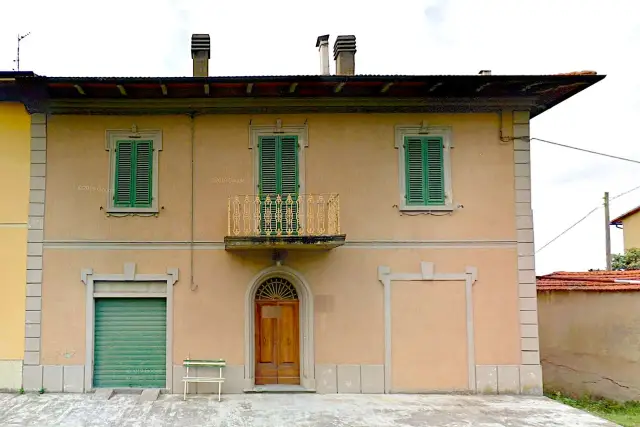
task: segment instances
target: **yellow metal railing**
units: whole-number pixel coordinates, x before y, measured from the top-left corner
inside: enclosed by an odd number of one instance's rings
[[[340,234],[340,202],[338,194],[324,193],[320,194],[283,194],[239,195],[228,197],[228,236],[328,236]]]

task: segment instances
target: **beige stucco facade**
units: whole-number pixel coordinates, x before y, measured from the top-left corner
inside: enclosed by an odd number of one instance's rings
[[[638,340],[638,327],[640,320],[637,307],[639,295],[637,291],[621,292],[571,291],[539,292],[540,342],[545,388],[554,391],[561,391],[579,396],[587,394],[618,400],[637,400],[637,394],[640,387],[640,375],[637,368],[640,358],[640,346]]]
[[[1,102],[0,107],[0,192],[2,199],[0,206],[0,264],[3,270],[3,277],[0,289],[1,296],[0,301],[0,389],[16,389],[20,387],[24,346],[26,257],[27,215],[29,191],[29,137],[30,119],[23,105],[19,103]]]
[[[42,316],[38,328],[27,328],[24,384],[27,389],[47,388],[53,391],[90,391],[93,296],[107,288],[105,282],[151,280],[160,282],[171,315],[168,319],[167,390],[181,392],[182,358],[224,358],[228,364],[223,392],[241,392],[252,385],[252,333],[248,313],[257,278],[281,274],[290,276],[304,300],[301,312],[301,382],[320,393],[351,392],[361,393],[459,391],[541,394],[541,372],[539,364],[528,141],[501,141],[498,135],[529,136],[529,112],[505,111],[501,122],[499,114],[344,114],[270,115],[138,116],[32,116],[32,147],[46,163],[46,179],[32,181],[30,190],[41,198],[30,206],[30,224],[41,232],[30,236],[27,254],[43,295],[27,294],[27,316]],[[228,233],[228,196],[254,194],[255,151],[251,144],[250,126],[275,126],[276,121],[308,132],[300,177],[306,193],[340,193],[340,229],[347,235],[345,245],[329,251],[289,251],[282,265],[274,265],[271,251],[226,252],[223,240]],[[396,126],[417,126],[426,121],[430,126],[451,128],[451,185],[455,209],[450,212],[400,212],[399,158],[395,144]],[[110,187],[109,158],[105,137],[107,130],[129,130],[134,125],[137,129],[162,131],[162,149],[158,154],[158,215],[106,215]],[[210,385],[197,385],[200,392],[210,391]]]
[[[498,118],[496,114],[478,115],[333,115],[253,117],[237,116],[206,116],[195,118],[194,241],[221,242],[227,231],[227,198],[231,195],[253,194],[253,151],[248,148],[249,125],[272,125],[280,118],[284,126],[308,124],[309,146],[305,148],[306,168],[302,172],[307,193],[340,193],[342,206],[341,223],[350,240],[491,240],[514,241],[516,238],[513,145],[497,143]],[[46,207],[46,240],[189,241],[191,230],[190,216],[191,174],[190,118],[175,116],[157,118],[133,117],[97,117],[52,116],[47,123],[47,161],[49,165],[47,179],[47,194],[56,200]],[[452,166],[454,199],[464,207],[452,214],[439,217],[420,216],[416,217],[401,216],[395,206],[399,202],[398,161],[394,143],[394,125],[419,123],[426,117],[433,126],[453,126],[455,143]],[[104,134],[107,129],[129,129],[134,122],[139,129],[161,129],[163,141],[159,167],[159,205],[165,209],[151,223],[148,218],[136,217],[120,221],[104,216],[108,185],[108,154],[105,150]]]

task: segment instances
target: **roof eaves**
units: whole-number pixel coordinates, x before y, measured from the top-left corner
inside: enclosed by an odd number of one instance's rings
[[[530,110],[530,117],[533,118],[607,77],[588,72],[584,73],[557,75],[358,75],[350,76],[328,75],[244,76],[175,77],[48,77],[35,75],[18,79],[26,98],[61,99],[107,99],[111,95],[105,89],[97,86],[113,85],[132,86],[140,95],[130,95],[127,100],[144,99],[149,95],[148,85],[166,86],[171,93],[171,86],[179,86],[179,94],[170,99],[209,98],[195,95],[198,85],[220,86],[251,85],[280,86],[288,85],[305,86],[308,98],[346,98],[343,92],[325,90],[327,85],[349,85],[357,98],[393,99],[374,86],[379,84],[383,87],[390,83],[396,88],[396,93],[402,93],[397,99],[450,99],[457,100],[474,99],[477,105],[487,100],[495,103],[496,99],[527,103],[521,107]],[[226,98],[244,98],[246,93],[235,88],[219,88]],[[81,87],[80,96],[72,95],[62,86]],[[265,92],[269,97],[281,97],[277,89],[269,88]],[[94,86],[93,92],[85,97],[86,86]],[[42,107],[36,106],[31,110],[41,112]],[[430,94],[435,87],[442,92]],[[547,89],[539,90],[540,84]],[[487,87],[487,91],[477,92]]]
[[[579,285],[574,284],[556,283],[538,283],[537,288],[538,292],[569,291],[601,292],[621,292],[640,291],[640,285],[636,284],[614,284],[610,285],[596,284],[598,285],[584,283]]]
[[[624,219],[628,218],[628,217],[640,212],[640,206],[638,206],[626,212],[612,220],[611,220],[610,224],[613,225],[620,225]]]
[[[35,73],[31,71],[0,71],[0,79],[14,79],[20,77],[31,77],[35,76]]]
[[[201,77],[179,76],[58,76],[54,77],[40,76],[31,74],[15,77],[32,77],[50,82],[62,82],[93,81],[100,82],[127,81],[132,83],[154,81],[194,83],[218,81],[222,82],[269,81],[323,81],[332,82],[351,81],[362,82],[383,80],[414,81],[419,82],[427,80],[440,78],[449,79],[458,79],[463,78],[483,80],[489,83],[513,80],[533,80],[542,78],[554,82],[587,81],[592,84],[604,79],[607,75],[587,74],[523,75],[415,75],[399,74],[395,75],[381,74],[359,74],[351,76],[339,75],[323,75],[319,74],[307,75],[265,75],[243,76],[215,76]]]

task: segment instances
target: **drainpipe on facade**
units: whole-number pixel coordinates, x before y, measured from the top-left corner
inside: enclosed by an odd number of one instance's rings
[[[190,131],[191,157],[190,161],[191,167],[191,196],[190,219],[190,289],[193,291],[197,290],[198,286],[194,282],[194,213],[195,201],[194,197],[195,193],[194,189],[195,177],[195,125],[194,112],[190,116]]]

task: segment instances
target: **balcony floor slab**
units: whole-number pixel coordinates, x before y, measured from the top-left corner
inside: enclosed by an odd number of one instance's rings
[[[292,250],[329,250],[344,245],[346,238],[346,234],[341,235],[321,236],[237,236],[226,236],[224,239],[226,250],[271,250],[275,249]]]

